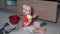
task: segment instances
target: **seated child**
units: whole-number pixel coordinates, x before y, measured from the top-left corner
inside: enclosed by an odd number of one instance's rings
[[[24,4],[23,7],[23,12],[24,16],[22,18],[22,28],[26,31],[34,33],[34,32],[38,32],[42,34],[45,34],[46,32],[46,28],[42,26],[40,28],[40,22],[34,22],[33,19],[38,15],[36,14],[32,15],[31,12],[32,14],[31,7],[29,4]]]

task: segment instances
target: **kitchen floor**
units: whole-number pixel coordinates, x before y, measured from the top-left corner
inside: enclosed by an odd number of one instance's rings
[[[46,27],[47,27],[47,33],[45,34],[60,34],[60,18],[59,16],[58,23],[52,23],[46,22],[48,23]],[[13,15],[17,13],[13,13],[4,11],[0,11],[0,27],[1,27],[5,24],[3,23],[9,22],[8,17],[11,15]],[[22,29],[22,28],[20,28],[19,31],[15,31],[10,33],[11,34],[32,34],[27,32],[23,30]],[[21,22],[20,23],[21,25]]]

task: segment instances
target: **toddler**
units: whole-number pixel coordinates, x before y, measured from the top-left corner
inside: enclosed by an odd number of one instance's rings
[[[36,22],[35,20],[35,23],[33,19],[38,16],[37,15],[37,14],[32,15],[31,6],[28,4],[24,4],[23,7],[23,14],[24,16],[22,18],[22,28],[26,31],[34,33],[38,33],[45,34],[46,32],[46,28],[42,26],[40,28],[40,22]]]

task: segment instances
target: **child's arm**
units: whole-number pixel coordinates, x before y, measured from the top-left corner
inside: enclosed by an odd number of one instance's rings
[[[32,15],[34,16],[28,15],[27,14],[28,22],[23,25],[28,26],[31,22],[33,18],[37,17],[37,14]]]
[[[23,25],[27,26],[31,23],[32,19],[32,16],[31,15],[27,15],[28,21],[28,22]]]
[[[38,16],[38,14],[35,14],[31,17],[34,18]]]
[[[27,26],[31,23],[32,19],[29,19],[27,23],[24,23],[25,26]]]

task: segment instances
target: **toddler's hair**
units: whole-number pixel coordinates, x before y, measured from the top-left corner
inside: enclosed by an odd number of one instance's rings
[[[23,4],[23,9],[26,9],[26,7],[31,7],[31,5],[27,3],[25,4]]]

